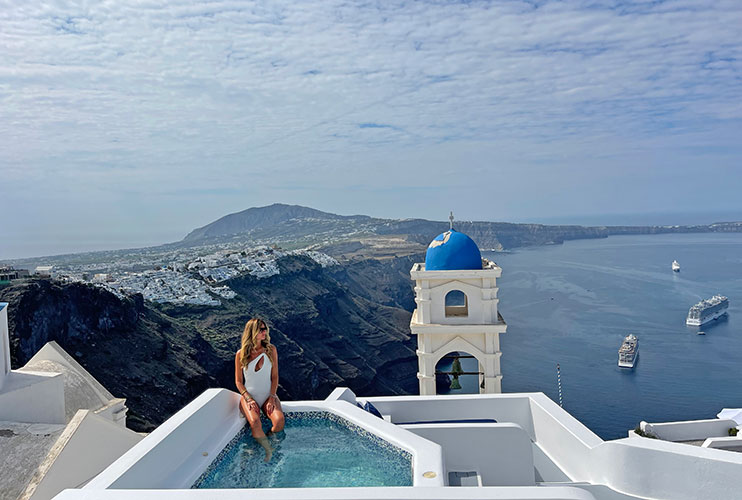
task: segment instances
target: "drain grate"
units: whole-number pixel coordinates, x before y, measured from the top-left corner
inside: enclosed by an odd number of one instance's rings
[[[449,486],[480,486],[478,477],[478,473],[474,471],[465,471],[463,472],[453,471],[448,473]]]

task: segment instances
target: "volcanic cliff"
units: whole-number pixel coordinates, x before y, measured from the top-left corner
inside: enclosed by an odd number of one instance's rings
[[[234,357],[245,321],[254,316],[264,317],[271,326],[270,336],[279,354],[280,380],[279,395],[285,399],[323,398],[337,385],[349,386],[359,394],[379,395],[413,393],[416,389],[416,361],[414,340],[409,335],[410,310],[414,307],[412,286],[407,273],[415,259],[411,257],[388,260],[365,260],[348,265],[324,268],[307,257],[293,256],[279,259],[280,274],[262,280],[245,275],[227,283],[238,294],[235,299],[224,301],[221,307],[179,306],[145,303],[140,295],[124,298],[88,284],[35,280],[20,282],[0,291],[0,301],[9,302],[9,321],[13,367],[21,366],[45,343],[54,339],[116,396],[125,397],[130,410],[129,427],[139,431],[149,431],[208,387],[234,387]]]

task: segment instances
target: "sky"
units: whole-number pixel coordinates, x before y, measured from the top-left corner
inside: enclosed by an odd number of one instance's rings
[[[742,3],[738,0],[693,1],[520,0],[486,1],[180,1],[126,0],[37,2],[33,0],[0,0],[0,259],[150,245],[179,240],[191,230],[233,212],[277,202],[303,205],[336,213],[445,220],[450,210],[464,220],[568,222],[572,220],[620,222],[622,215],[720,213],[742,216]]]

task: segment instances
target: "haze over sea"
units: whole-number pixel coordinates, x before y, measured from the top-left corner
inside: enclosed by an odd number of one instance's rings
[[[739,384],[742,350],[738,348],[742,333],[742,234],[680,234],[668,235],[610,237],[606,239],[570,241],[562,245],[520,250],[507,254],[484,252],[504,269],[499,284],[500,310],[508,324],[508,332],[501,337],[503,392],[541,391],[558,402],[556,363],[561,365],[564,408],[604,439],[622,437],[641,420],[659,421],[713,418],[722,407],[742,407],[742,389]],[[684,326],[689,306],[718,292],[730,297],[729,316],[703,326],[704,336],[697,335],[698,328]],[[640,356],[634,371],[617,367],[617,350],[627,333],[636,333],[640,343]],[[462,377],[463,391],[471,392],[474,377]],[[681,273],[671,272],[672,259],[680,261]]]

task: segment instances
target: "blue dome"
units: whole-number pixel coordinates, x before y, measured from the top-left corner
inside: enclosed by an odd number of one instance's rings
[[[480,250],[474,241],[466,235],[458,232],[452,229],[437,236],[430,244],[426,252],[425,267],[425,271],[436,270],[469,270],[482,269],[482,260]]]

